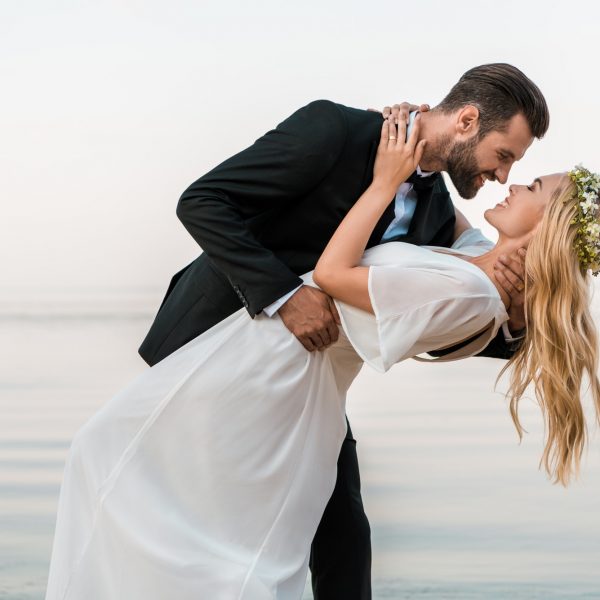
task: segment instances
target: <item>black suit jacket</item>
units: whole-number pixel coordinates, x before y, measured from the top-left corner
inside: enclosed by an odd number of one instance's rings
[[[153,324],[138,351],[151,366],[243,306],[253,317],[270,304],[302,283],[300,275],[313,269],[322,251],[341,220],[371,182],[374,162],[381,131],[381,114],[347,107],[320,99],[301,108],[246,149],[223,162],[192,184],[182,195],[177,206],[177,216],[205,252],[173,276]],[[451,246],[455,221],[454,208],[441,175],[437,174],[414,186],[419,199],[408,233],[395,239],[421,245]],[[371,237],[368,246],[378,244],[394,214],[393,198]],[[496,338],[499,349],[489,346],[492,356],[505,357],[507,349],[503,339]]]

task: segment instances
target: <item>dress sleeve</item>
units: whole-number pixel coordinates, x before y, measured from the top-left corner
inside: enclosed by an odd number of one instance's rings
[[[493,293],[482,277],[465,269],[442,269],[391,265],[387,266],[371,266],[369,273],[369,294],[375,315],[341,302],[336,301],[344,330],[350,341],[363,360],[372,367],[381,372],[389,370],[393,364],[427,351],[453,345],[483,330],[495,334],[499,326],[498,309],[499,297]],[[473,349],[468,355],[475,354],[477,350]]]
[[[457,250],[468,247],[475,247],[480,248],[484,251],[491,250],[496,244],[483,235],[481,229],[477,228],[469,228],[464,231],[455,241],[450,248]]]

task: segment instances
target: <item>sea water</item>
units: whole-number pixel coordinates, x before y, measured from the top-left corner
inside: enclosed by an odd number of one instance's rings
[[[600,598],[600,445],[596,434],[588,451],[581,480],[567,489],[552,485],[537,464],[542,451],[543,427],[539,409],[530,397],[522,403],[523,423],[528,432],[520,446],[502,392],[507,384],[492,388],[502,361],[480,357],[444,364],[423,364],[410,360],[381,375],[364,367],[348,398],[348,412],[359,454],[364,503],[372,528],[373,558],[373,594],[375,599],[567,599]],[[136,351],[151,321],[153,304],[147,301],[120,304],[118,300],[91,308],[91,304],[40,308],[0,307],[0,598],[15,600],[40,600],[44,598],[60,486],[65,458],[73,434],[104,402],[146,367]],[[304,598],[313,598],[308,584]]]

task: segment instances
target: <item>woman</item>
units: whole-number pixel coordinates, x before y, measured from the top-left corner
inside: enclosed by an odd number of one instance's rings
[[[415,170],[425,146],[418,140],[418,119],[406,143],[402,123],[397,134],[392,119],[384,120],[372,184],[341,223],[313,272],[303,278],[308,285],[318,285],[335,298],[344,329],[338,342],[323,352],[308,353],[277,317],[251,319],[243,308],[143,373],[111,400],[77,432],[68,454],[60,500],[46,600],[163,600],[300,598],[304,587],[311,541],[335,483],[337,457],[346,432],[345,393],[364,362],[382,372],[403,359],[475,338],[443,359],[451,360],[476,354],[492,339],[507,316],[508,299],[492,275],[496,255],[527,245],[527,335],[515,358],[511,390],[513,417],[518,425],[516,406],[526,384],[533,380],[549,424],[546,466],[563,484],[578,465],[584,438],[579,389],[584,373],[590,377],[595,402],[600,411],[600,387],[595,375],[597,358],[596,336],[587,306],[586,272],[596,255],[598,235],[580,243],[594,220],[596,199],[587,207],[589,219],[580,225],[580,192],[588,194],[589,185],[563,174],[544,176],[529,186],[511,186],[508,198],[484,215],[499,230],[499,241],[494,247],[476,230],[466,227],[451,249],[388,243],[363,252],[369,237],[395,189]]]

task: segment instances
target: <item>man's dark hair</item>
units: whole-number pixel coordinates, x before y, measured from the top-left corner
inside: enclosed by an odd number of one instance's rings
[[[465,73],[436,108],[445,113],[453,112],[462,108],[466,105],[472,105],[478,108],[481,117],[477,139],[481,139],[491,131],[495,130],[500,131],[506,130],[509,120],[519,112],[524,116],[534,137],[542,138],[549,127],[549,110],[544,97],[539,88],[522,72],[514,66],[504,63],[494,63],[474,67]]]

